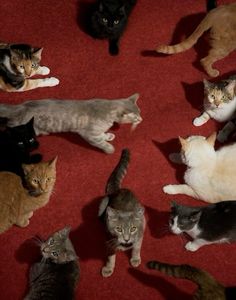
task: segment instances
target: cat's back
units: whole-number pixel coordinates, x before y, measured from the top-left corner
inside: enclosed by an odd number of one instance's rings
[[[24,193],[24,189],[22,185],[22,182],[20,176],[10,172],[8,172],[2,171],[4,172],[0,172],[0,202],[12,201],[14,197],[20,194],[20,193]]]
[[[109,202],[109,206],[117,210],[126,211],[133,211],[139,204],[138,200],[135,195],[131,190],[123,188],[124,189],[120,189],[115,193],[111,195],[110,196]]]

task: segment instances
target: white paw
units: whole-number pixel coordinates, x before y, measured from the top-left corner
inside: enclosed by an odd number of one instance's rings
[[[47,67],[46,66],[42,66],[40,69],[40,74],[44,75],[48,75],[50,73],[50,69]]]
[[[114,153],[115,149],[111,144],[110,144],[106,145],[106,146],[103,150],[105,153],[110,154]]]
[[[115,269],[110,268],[106,266],[105,265],[102,269],[102,275],[103,277],[107,277],[111,276],[114,270]]]
[[[228,137],[224,132],[225,131],[219,131],[218,135],[217,136],[217,140],[222,143],[226,141],[227,141]]]
[[[176,194],[176,191],[174,186],[172,185],[167,185],[163,187],[163,189],[164,193],[169,194]]]
[[[204,124],[205,123],[205,119],[204,121],[201,117],[198,117],[193,120],[193,125],[196,126],[200,126]]]
[[[106,141],[110,141],[114,140],[115,136],[115,134],[111,133],[106,133]]]
[[[131,258],[130,260],[130,264],[134,267],[138,267],[141,263],[141,258]]]
[[[185,246],[185,249],[189,251],[194,252],[199,249],[199,246],[198,246],[192,242],[188,242]]]
[[[55,86],[59,84],[59,80],[58,79],[54,77],[49,77],[51,78],[46,78],[45,80],[46,86],[50,86],[49,87]]]

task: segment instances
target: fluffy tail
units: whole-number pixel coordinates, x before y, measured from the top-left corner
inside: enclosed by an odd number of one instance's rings
[[[213,9],[217,7],[217,1],[215,0],[207,0],[207,10],[208,12]]]
[[[126,173],[127,169],[130,159],[130,153],[128,149],[123,149],[122,152],[119,162],[113,171],[111,175],[108,180],[106,187],[106,194],[111,194],[117,191],[120,187],[122,181]]]
[[[189,265],[175,265],[163,263],[156,261],[150,261],[147,263],[147,267],[151,269],[155,269],[170,276],[172,276],[176,278],[180,278],[189,280],[195,283],[202,288],[207,287],[219,285],[219,284],[211,275],[204,271],[200,269],[193,267]]]
[[[192,34],[186,39],[182,42],[178,44],[169,46],[167,45],[162,45],[160,46],[155,50],[159,53],[170,54],[179,53],[189,49],[194,45],[202,34],[206,31],[210,29],[212,25],[210,15],[209,17],[209,13],[201,22]]]

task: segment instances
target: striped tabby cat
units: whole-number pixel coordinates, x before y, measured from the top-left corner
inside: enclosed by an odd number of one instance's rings
[[[35,48],[29,45],[25,44],[8,44],[0,43],[0,89],[9,92],[20,92],[34,89],[40,87],[51,87],[59,84],[59,80],[57,78],[53,77],[41,79],[28,79],[35,75],[46,75],[50,72],[49,68],[44,66],[40,66],[41,55],[43,48]]]

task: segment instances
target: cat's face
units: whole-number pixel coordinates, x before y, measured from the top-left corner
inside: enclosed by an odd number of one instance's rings
[[[194,208],[180,205],[174,202],[172,204],[170,217],[169,222],[169,227],[171,231],[175,234],[180,234],[184,232],[187,232],[193,229],[194,227],[198,222],[200,218],[201,214],[201,210],[199,209]]]
[[[32,76],[38,68],[40,63],[41,58],[42,48],[39,48],[35,49],[27,45],[12,45],[10,49],[10,62],[12,67],[16,73],[21,75],[27,78]]]
[[[120,244],[124,246],[132,246],[133,243],[138,240],[142,231],[143,227],[144,208],[140,206],[140,207],[135,209],[135,211],[131,212],[123,212],[112,208],[108,206],[106,211],[107,217],[107,227],[112,236],[116,238],[117,244]]]
[[[207,159],[213,159],[215,156],[215,151],[214,146],[216,138],[216,132],[215,132],[206,138],[203,136],[191,136],[185,139],[179,136],[179,140],[181,144],[181,158],[183,162],[187,165],[191,167],[195,167],[202,164]]]
[[[235,92],[234,92],[236,84],[236,80],[229,81],[228,83],[224,82],[214,83],[209,82],[206,80],[204,80],[204,90],[205,96],[208,101],[210,105],[216,108],[218,107],[222,107],[225,103],[229,103],[234,97],[235,96]]]
[[[100,3],[98,12],[97,13],[97,21],[104,31],[111,34],[116,32],[120,30],[127,18],[125,12],[124,6],[115,6],[117,7],[106,5]]]
[[[70,227],[66,227],[65,228],[56,232],[52,235],[44,242],[41,245],[41,252],[44,258],[47,259],[51,259],[54,263],[61,264],[66,263],[70,261],[76,260],[77,258],[74,248],[69,238]]]
[[[119,117],[119,123],[129,123],[133,124],[132,128],[134,129],[142,120],[142,118],[140,114],[140,110],[136,103],[139,97],[139,95],[138,94],[134,94],[125,100],[123,109]]]
[[[34,150],[34,149],[38,148],[39,144],[37,140],[36,141],[36,137],[33,125],[33,117],[28,123],[14,127],[7,127],[6,131],[10,140],[9,142],[13,143],[21,152],[30,151]]]
[[[57,157],[47,162],[42,162],[35,164],[23,164],[22,166],[25,176],[25,180],[27,188],[31,196],[39,196],[45,193],[51,192],[52,189],[54,185],[56,178],[56,165]]]

